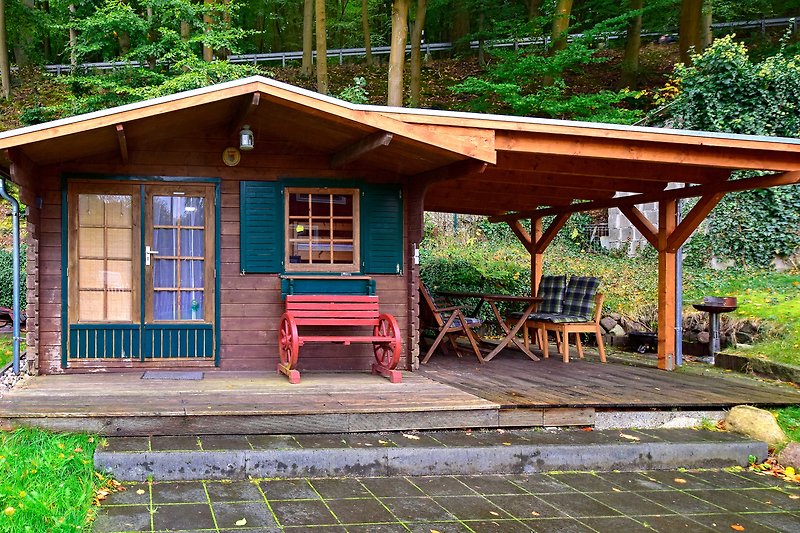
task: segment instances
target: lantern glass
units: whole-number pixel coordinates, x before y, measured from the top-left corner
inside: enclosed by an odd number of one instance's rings
[[[254,133],[249,129],[249,125],[244,125],[240,133],[240,150],[245,151],[252,150],[254,147]]]

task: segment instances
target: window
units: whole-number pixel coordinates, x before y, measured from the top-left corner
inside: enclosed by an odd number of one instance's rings
[[[134,260],[133,201],[132,195],[116,194],[77,194],[77,237],[74,251],[77,285],[77,317],[80,322],[131,322],[133,318],[134,290],[133,273]]]
[[[321,272],[340,271],[351,272],[359,270],[358,201],[359,197],[357,189],[311,189],[285,188],[286,211],[286,228],[285,271],[290,272]]]

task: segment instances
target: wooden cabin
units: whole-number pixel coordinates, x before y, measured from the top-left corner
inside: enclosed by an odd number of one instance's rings
[[[418,363],[418,254],[425,210],[481,214],[509,223],[531,253],[533,290],[541,273],[543,251],[572,211],[619,205],[657,249],[660,257],[660,358],[662,369],[672,365],[675,251],[726,191],[799,182],[800,145],[795,139],[772,139],[520,118],[353,105],[258,76],[148,101],[2,133],[0,165],[20,187],[27,212],[28,351],[43,374],[159,368],[274,369],[278,362],[278,326],[286,293],[376,294],[382,310],[396,316],[403,334],[402,369],[414,370]],[[353,371],[369,369],[373,359],[371,346],[321,344],[304,346],[299,367],[306,370]],[[662,209],[659,229],[637,214],[635,202],[660,201]],[[677,197],[701,196],[699,205],[682,224],[674,221]],[[752,180],[729,181],[731,170],[764,169],[775,174]],[[241,132],[252,132],[252,150],[240,149]],[[519,224],[520,218],[534,219],[532,235]],[[547,215],[557,215],[549,229],[540,222]],[[686,187],[664,191],[668,183],[678,181]],[[625,199],[616,198],[618,192],[633,193]]]

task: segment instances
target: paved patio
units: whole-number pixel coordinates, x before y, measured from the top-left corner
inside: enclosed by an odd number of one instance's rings
[[[769,531],[797,532],[800,527],[800,487],[744,471],[708,470],[700,471],[619,472],[601,473],[577,472],[519,475],[259,480],[231,482],[207,481],[129,484],[126,491],[112,495],[99,510],[93,533],[113,533],[133,531],[258,532],[303,531],[348,532],[439,532],[530,531],[547,532],[726,531],[764,532]]]

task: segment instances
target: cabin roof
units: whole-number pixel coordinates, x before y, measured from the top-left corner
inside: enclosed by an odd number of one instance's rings
[[[167,143],[169,139],[205,131],[223,132],[233,141],[244,123],[252,125],[258,139],[275,139],[330,154],[331,166],[339,168],[372,168],[398,178],[430,182],[425,209],[495,215],[537,207],[567,205],[576,200],[605,200],[620,192],[657,194],[671,182],[711,184],[728,180],[733,170],[758,170],[779,172],[800,171],[800,139],[752,136],[443,111],[357,105],[258,76],[0,133],[0,149],[7,152],[6,168],[15,157],[36,166],[48,166],[125,149],[135,150],[139,143]]]

